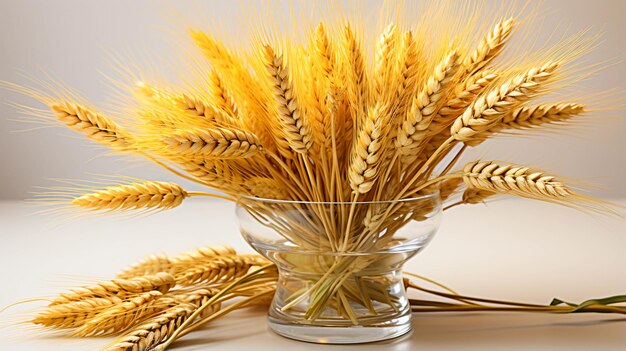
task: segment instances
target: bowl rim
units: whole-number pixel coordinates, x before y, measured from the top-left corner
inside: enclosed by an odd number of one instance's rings
[[[440,192],[438,188],[431,193],[426,194],[414,197],[396,200],[387,200],[365,201],[313,201],[287,200],[264,198],[248,195],[239,194],[236,203],[239,204],[242,199],[253,200],[251,201],[260,202],[282,204],[289,204],[320,205],[364,205],[385,204],[406,203],[426,200],[427,199],[440,199]]]

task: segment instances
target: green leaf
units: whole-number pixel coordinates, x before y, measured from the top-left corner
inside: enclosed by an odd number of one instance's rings
[[[576,312],[584,309],[591,306],[596,305],[602,305],[607,306],[613,304],[626,302],[626,295],[617,295],[615,296],[608,297],[597,299],[592,299],[584,301],[579,304],[570,303],[557,298],[555,298],[551,301],[550,306],[557,306],[563,304],[576,308],[572,312]]]

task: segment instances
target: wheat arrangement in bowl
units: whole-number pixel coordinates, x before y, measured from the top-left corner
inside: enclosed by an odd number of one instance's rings
[[[138,81],[128,94],[133,100],[133,111],[123,123],[96,110],[68,90],[45,93],[12,85],[8,87],[39,99],[50,111],[35,114],[48,120],[54,119],[92,140],[118,152],[139,155],[188,180],[220,192],[187,191],[177,184],[155,181],[126,182],[77,194],[75,189],[59,190],[44,199],[96,211],[161,210],[177,207],[187,198],[197,196],[219,197],[236,202],[243,213],[278,236],[274,244],[291,249],[287,255],[272,256],[249,231],[250,242],[267,257],[312,275],[295,288],[286,282],[282,286],[288,293],[277,310],[285,312],[304,304],[299,323],[312,326],[320,319],[337,318],[357,327],[380,313],[372,303],[397,311],[396,302],[406,297],[390,297],[390,278],[384,274],[365,282],[357,276],[385,265],[400,267],[402,261],[389,265],[381,252],[407,252],[405,261],[420,248],[406,231],[408,224],[432,222],[441,210],[440,202],[449,201],[444,210],[460,204],[476,204],[496,195],[513,195],[593,211],[606,211],[604,203],[579,194],[573,186],[549,172],[508,162],[482,159],[456,166],[464,151],[495,136],[569,125],[592,110],[578,101],[544,100],[544,96],[587,75],[577,61],[595,46],[595,38],[577,34],[527,56],[500,59],[520,20],[508,15],[481,17],[479,6],[434,5],[415,22],[404,23],[398,18],[382,28],[372,48],[365,46],[372,28],[361,28],[346,18],[315,24],[301,38],[258,29],[246,50],[234,48],[211,33],[193,28],[188,32],[207,62],[199,68],[201,80],[185,90],[154,85],[146,80]],[[158,294],[148,292],[123,306],[144,305]],[[209,279],[201,271],[184,271],[184,279],[198,281]],[[455,22],[451,15],[456,11],[467,16]],[[171,311],[173,317],[187,312],[181,308]],[[87,324],[79,333],[94,333]],[[409,311],[408,300],[400,308]]]

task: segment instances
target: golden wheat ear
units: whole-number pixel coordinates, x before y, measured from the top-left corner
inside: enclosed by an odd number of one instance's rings
[[[467,203],[478,203],[490,196],[497,194],[512,195],[563,205],[585,211],[612,215],[622,218],[624,217],[624,208],[607,202],[589,197],[575,192],[572,186],[566,184],[556,176],[541,170],[499,161],[474,161],[466,164],[460,173],[467,188],[463,201]]]
[[[160,211],[174,208],[182,204],[185,199],[194,196],[201,196],[225,198],[220,195],[201,192],[188,192],[179,185],[169,182],[136,180],[129,183],[127,179],[118,182],[118,184],[100,188],[89,185],[83,185],[87,182],[73,181],[68,181],[72,186],[48,188],[50,191],[35,195],[33,203],[44,205],[66,206],[62,209],[81,209],[94,212],[101,212],[150,211]]]
[[[0,87],[31,98],[46,106],[47,110],[30,106],[16,105],[18,110],[27,116],[22,121],[48,125],[62,125],[84,136],[93,141],[117,151],[128,152],[137,151],[135,136],[113,118],[105,115],[93,108],[82,98],[75,93],[57,83],[38,83],[39,89],[19,85],[12,83],[0,81]],[[55,91],[50,93],[47,91]]]

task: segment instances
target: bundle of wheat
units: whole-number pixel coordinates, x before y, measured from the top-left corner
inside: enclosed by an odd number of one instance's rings
[[[326,250],[339,253],[374,250],[392,243],[404,217],[418,221],[425,214],[397,203],[384,208],[355,206],[358,202],[405,201],[425,192],[438,190],[444,200],[452,201],[456,194],[464,195],[450,206],[479,203],[498,194],[514,195],[583,209],[604,210],[604,203],[574,192],[572,187],[545,172],[498,161],[475,161],[458,170],[453,170],[463,151],[496,135],[570,124],[590,109],[576,102],[530,103],[554,90],[581,67],[568,68],[595,45],[594,39],[579,35],[522,59],[498,60],[517,22],[507,16],[493,22],[490,30],[482,37],[474,37],[485,21],[479,13],[480,6],[461,7],[471,17],[455,22],[451,13],[459,9],[439,3],[415,25],[391,23],[382,31],[370,64],[360,32],[351,22],[322,23],[311,29],[304,43],[268,33],[256,33],[251,55],[232,49],[209,33],[192,29],[191,36],[209,63],[201,85],[187,91],[155,87],[142,80],[131,93],[139,107],[129,123],[118,122],[65,93],[47,95],[33,90],[10,86],[14,89],[33,96],[51,108],[51,117],[93,140],[120,152],[141,155],[182,177],[226,194],[187,191],[172,183],[144,181],[121,184],[83,194],[68,189],[59,200],[85,209],[106,211],[161,210],[177,207],[189,196],[213,196],[246,203],[251,197],[348,205],[346,211],[323,211],[313,205],[304,225],[288,218],[274,230],[303,250]],[[232,280],[259,263],[257,258],[242,256],[227,258],[218,250],[206,256],[203,252],[176,258],[153,257],[122,275],[125,279],[139,273],[167,275],[168,284],[223,283]],[[114,283],[79,291],[90,306],[106,306],[102,298],[123,299],[119,307],[132,311],[123,318],[137,318],[152,312],[163,299],[175,298],[167,288],[136,291],[129,297]],[[165,304],[159,317],[121,343],[134,350],[133,343],[149,334],[152,341],[163,340],[178,325],[188,326],[193,307]],[[337,272],[333,283],[316,285],[294,297],[294,302],[309,296],[314,301],[306,317],[314,320],[320,310],[328,306],[350,314],[350,302],[339,287],[344,272]],[[256,218],[272,218],[279,205],[247,205]],[[107,330],[97,330],[95,323],[78,330],[81,335],[116,331],[115,325],[103,323]],[[76,326],[77,321],[54,320],[51,325]],[[77,312],[81,322],[94,316]]]

